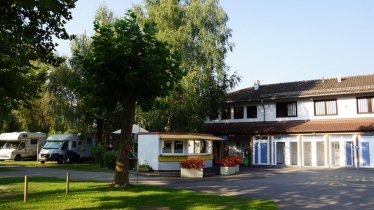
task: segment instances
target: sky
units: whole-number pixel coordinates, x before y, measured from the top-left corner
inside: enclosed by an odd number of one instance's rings
[[[227,55],[226,62],[230,69],[230,73],[237,72],[241,77],[241,82],[237,85],[236,90],[252,86],[255,80],[259,80],[261,84],[267,84],[337,77],[337,75],[346,76],[369,74],[374,74],[374,0],[368,0],[253,0],[221,0],[220,4],[229,17],[228,26],[233,30],[231,41],[235,46],[232,52]],[[98,7],[105,2],[108,8],[113,11],[116,16],[122,16],[132,5],[142,3],[142,0],[78,0],[76,7],[72,12],[73,19],[65,25],[69,34],[81,34],[85,32],[90,35],[93,33],[93,20]],[[71,56],[69,41],[58,41],[57,54]]]

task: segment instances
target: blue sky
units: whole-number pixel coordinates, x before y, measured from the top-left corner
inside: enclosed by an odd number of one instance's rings
[[[337,75],[346,76],[364,74],[374,74],[374,0],[368,0],[251,0],[221,0],[220,3],[230,18],[228,25],[233,31],[233,36],[231,40],[235,45],[233,52],[229,54],[226,60],[232,71],[237,71],[243,79],[235,89],[239,89],[252,86],[254,80],[260,80],[261,84],[265,84],[336,77]],[[97,9],[104,1],[100,0],[78,0],[76,7],[73,11],[73,19],[66,26],[69,33],[80,34],[85,31],[91,35],[93,30],[93,19]],[[106,0],[105,3],[117,16],[121,16],[133,4],[141,3],[141,0],[126,1],[112,0]],[[59,42],[60,46],[56,49],[60,55],[70,55],[69,42]]]

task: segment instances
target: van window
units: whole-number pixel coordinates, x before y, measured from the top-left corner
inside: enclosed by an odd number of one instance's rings
[[[36,145],[38,141],[38,139],[31,139],[30,144],[32,145]]]
[[[73,143],[72,146],[74,149],[76,146],[76,141],[71,142]]]
[[[23,142],[21,142],[19,146],[19,150],[26,148],[25,147],[25,143]]]
[[[61,150],[66,150],[68,147],[68,143],[69,142],[65,141],[61,148]]]

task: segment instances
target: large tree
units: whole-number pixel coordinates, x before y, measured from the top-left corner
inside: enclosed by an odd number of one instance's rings
[[[159,40],[169,43],[173,50],[179,50],[181,57],[181,67],[188,72],[181,81],[181,88],[174,89],[170,95],[166,97],[159,97],[152,110],[153,111],[139,112],[140,119],[146,123],[146,127],[152,130],[158,130],[162,129],[174,131],[199,131],[206,116],[208,116],[210,111],[215,111],[214,106],[225,96],[225,92],[234,86],[239,79],[235,74],[229,75],[229,68],[225,62],[226,54],[232,50],[233,45],[229,40],[231,36],[231,29],[227,27],[228,16],[219,4],[219,0],[146,0],[143,8],[137,7],[138,13],[142,14],[142,20],[150,20],[156,23],[157,32],[156,37]]]
[[[64,29],[64,24],[72,18],[70,10],[75,7],[76,0],[37,0],[33,1],[15,0],[2,0],[0,8],[0,76],[1,80],[0,87],[0,113],[4,111],[37,97],[41,86],[45,82],[46,72],[42,71],[33,65],[33,61],[39,61],[56,65],[61,62],[61,60],[52,55],[57,44],[52,41],[53,36],[60,39],[67,39],[71,38]]]
[[[164,95],[177,84],[181,77],[183,72],[179,69],[178,62],[175,55],[170,50],[167,45],[156,39],[153,24],[147,23],[141,26],[138,22],[136,15],[129,10],[124,17],[116,20],[112,23],[95,21],[94,25],[95,35],[92,37],[91,50],[83,56],[79,54],[74,56],[82,61],[83,71],[85,79],[94,83],[95,90],[92,90],[92,96],[98,97],[105,102],[106,109],[111,110],[119,110],[121,121],[121,137],[119,141],[119,149],[116,164],[113,184],[116,186],[129,186],[129,164],[128,155],[131,149],[131,141],[132,125],[134,121],[136,103],[142,106],[157,96]]]

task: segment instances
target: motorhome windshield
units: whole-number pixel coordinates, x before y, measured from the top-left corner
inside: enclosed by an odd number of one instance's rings
[[[47,143],[42,147],[45,149],[59,149],[60,147],[63,143],[63,141],[47,141]]]
[[[5,143],[2,148],[5,149],[17,149],[19,145],[21,142],[19,141],[5,141]]]

